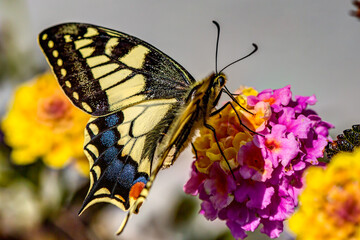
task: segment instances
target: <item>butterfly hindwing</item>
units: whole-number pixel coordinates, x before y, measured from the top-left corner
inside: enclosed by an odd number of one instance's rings
[[[150,100],[102,117],[92,117],[87,124],[85,132],[85,140],[84,149],[90,163],[90,178],[91,180],[90,189],[83,205],[82,211],[96,202],[110,202],[124,210],[128,210],[137,199],[141,191],[149,180],[154,170],[158,168],[159,163],[154,155],[158,144],[161,140],[160,137],[167,133],[168,127],[174,119],[174,112],[179,105],[176,101],[169,99],[161,100]]]
[[[45,30],[39,35],[39,42],[61,86],[66,94],[76,106],[90,114],[96,116],[104,115],[146,100],[155,99],[167,99],[174,98],[180,101],[189,88],[189,85],[195,82],[192,76],[182,67],[168,56],[149,44],[135,37],[113,30],[89,24],[75,23],[68,23],[55,26]]]

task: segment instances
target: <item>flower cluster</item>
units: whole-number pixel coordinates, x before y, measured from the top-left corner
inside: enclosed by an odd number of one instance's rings
[[[289,220],[290,229],[297,235],[298,239],[308,239],[331,240],[346,239],[353,240],[360,239],[360,152],[359,148],[353,152],[349,153],[342,152],[335,155],[325,169],[317,167],[312,167],[307,170],[305,174],[305,180],[306,186],[303,192],[300,196],[300,208]]]
[[[40,158],[49,166],[55,168],[60,168],[65,166],[69,163],[71,159],[77,159],[76,164],[83,173],[88,172],[88,167],[86,158],[82,151],[82,147],[84,139],[83,135],[84,127],[90,116],[73,106],[62,91],[52,73],[48,73],[37,77],[33,80],[21,86],[16,90],[12,104],[7,114],[1,124],[4,135],[5,143],[12,148],[11,158],[15,164],[30,164]]]
[[[315,96],[305,97],[296,95],[293,101],[290,85],[281,89],[273,90],[269,89],[258,93],[252,88],[243,89],[236,98],[238,103],[247,108],[252,114],[245,111],[235,103],[209,119],[208,123],[216,129],[217,143],[211,131],[205,127],[200,130],[200,135],[194,142],[197,159],[194,161],[190,178],[184,187],[185,192],[192,195],[198,195],[202,201],[200,213],[210,220],[218,218],[225,221],[236,239],[247,237],[246,231],[253,231],[262,223],[262,232],[273,238],[278,237],[283,230],[283,222],[294,210],[298,203],[297,198],[303,185],[302,178],[303,171],[309,166],[319,164],[317,158],[322,157],[324,148],[329,140],[328,129],[333,126],[323,121],[314,111],[306,108],[316,103]],[[259,134],[255,134],[245,130],[241,123],[245,125]],[[218,144],[222,150],[225,160],[219,149]],[[237,116],[236,112],[240,115],[240,120]]]

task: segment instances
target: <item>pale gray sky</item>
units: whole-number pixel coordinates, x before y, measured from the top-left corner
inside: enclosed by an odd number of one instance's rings
[[[188,0],[176,1],[148,1],[144,0],[130,1],[115,1],[27,0],[30,20],[28,26],[32,29],[31,36],[34,40],[38,32],[51,25],[68,21],[86,22],[113,28],[136,36],[156,46],[182,64],[197,79],[201,79],[214,70],[215,27],[210,21],[217,20],[222,28],[219,53],[219,68],[235,59],[245,55],[252,49],[251,43],[256,42],[260,50],[250,58],[227,69],[229,87],[234,90],[241,84],[255,87],[259,90],[267,88],[279,88],[291,83],[294,94],[310,95],[315,93],[319,101],[315,108],[324,119],[333,123],[340,129],[350,127],[353,123],[360,122],[359,92],[360,82],[359,54],[360,46],[360,21],[349,15],[349,11],[354,8],[350,1],[328,0],[305,0],[299,1],[271,0],[247,0],[219,1],[215,0],[197,1]],[[40,51],[33,40],[35,50],[40,57]]]

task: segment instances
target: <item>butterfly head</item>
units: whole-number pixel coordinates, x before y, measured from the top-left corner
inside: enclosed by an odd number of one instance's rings
[[[190,88],[186,102],[201,102],[200,106],[201,105],[207,109],[208,107],[212,108],[213,107],[217,104],[219,93],[220,95],[223,88],[224,88],[227,80],[225,74],[221,73],[212,73],[211,75],[207,77],[200,81],[195,82]]]
[[[209,94],[214,101],[215,102],[211,105],[215,106],[217,104],[217,100],[220,93],[225,86],[225,85],[227,81],[226,75],[220,72],[221,73],[216,74],[216,73],[211,76],[210,79],[211,84],[210,85],[210,94]]]
[[[211,86],[215,89],[219,89],[219,90],[225,86],[227,79],[225,75],[226,74],[220,73],[218,74],[214,74],[213,77],[213,86]]]

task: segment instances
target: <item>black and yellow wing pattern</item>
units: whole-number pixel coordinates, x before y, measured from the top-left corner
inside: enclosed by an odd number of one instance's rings
[[[124,227],[130,214],[137,213],[148,192],[155,177],[160,169],[172,164],[180,152],[188,143],[199,122],[204,120],[214,106],[215,99],[225,82],[222,74],[222,81],[214,81],[221,75],[215,75],[198,82],[182,67],[168,56],[149,44],[135,37],[113,30],[89,24],[77,23],[65,23],[46,29],[39,36],[39,43],[63,90],[75,106],[92,115],[85,129],[84,151],[90,163],[90,187],[81,212],[96,202],[109,202],[130,213],[119,229],[119,234]]]

